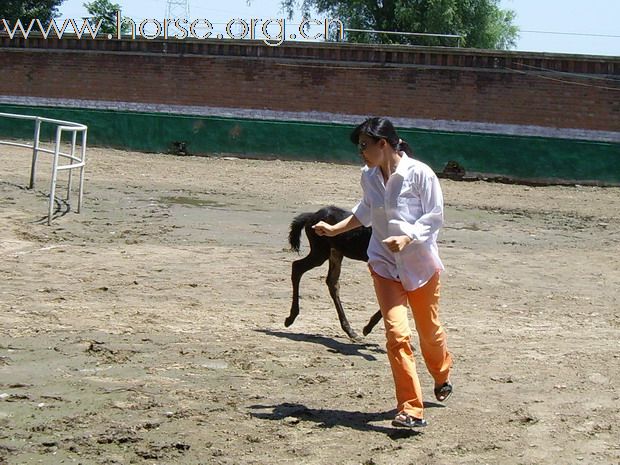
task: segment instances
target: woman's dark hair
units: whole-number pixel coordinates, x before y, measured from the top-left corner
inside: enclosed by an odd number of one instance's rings
[[[359,137],[362,133],[375,140],[385,139],[396,151],[403,151],[409,156],[413,156],[413,151],[409,145],[399,137],[391,121],[386,118],[378,117],[371,117],[366,120],[355,128],[350,136],[350,141],[356,145],[359,143]]]

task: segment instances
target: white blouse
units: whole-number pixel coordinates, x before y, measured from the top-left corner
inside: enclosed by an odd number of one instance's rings
[[[443,271],[444,267],[440,259],[436,242],[439,230],[443,223],[443,196],[437,176],[429,166],[400,152],[401,159],[386,185],[379,167],[362,169],[361,184],[363,191],[363,198],[351,211],[364,226],[372,226],[372,234],[368,249],[369,264],[376,273],[385,278],[400,281],[406,291],[412,291],[424,285],[438,271]],[[389,236],[408,235],[413,240],[402,251],[394,253],[382,241]]]

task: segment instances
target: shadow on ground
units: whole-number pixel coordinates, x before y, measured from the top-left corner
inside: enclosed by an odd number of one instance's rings
[[[328,409],[311,409],[302,404],[288,403],[283,403],[278,405],[254,405],[249,407],[251,416],[259,419],[280,421],[286,420],[293,425],[302,421],[317,423],[320,428],[331,428],[337,426],[342,426],[361,431],[371,431],[383,433],[393,439],[407,438],[421,434],[421,430],[402,428],[372,424],[376,422],[388,422],[394,418],[396,411],[376,412],[367,413]]]
[[[344,343],[329,337],[318,335],[312,335],[300,333],[296,333],[256,329],[255,331],[263,333],[272,336],[284,338],[300,342],[308,342],[322,345],[328,348],[329,352],[350,356],[360,356],[366,360],[373,361],[377,360],[375,356],[369,353],[361,352],[365,351],[378,354],[385,354],[385,350],[376,343],[364,343],[350,342]]]

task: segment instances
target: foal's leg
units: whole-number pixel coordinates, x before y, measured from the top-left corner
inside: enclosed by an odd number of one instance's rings
[[[377,311],[370,319],[369,321],[363,329],[363,335],[366,336],[370,333],[376,324],[381,320],[382,316],[380,311]]]
[[[288,327],[292,325],[299,313],[299,286],[302,275],[309,270],[323,264],[328,257],[328,250],[317,246],[315,246],[305,258],[294,261],[292,265],[292,272],[291,277],[293,289],[292,303],[289,316],[285,320],[285,326]]]
[[[331,296],[334,302],[340,322],[342,328],[351,339],[355,341],[360,341],[361,339],[351,327],[346,317],[339,295],[339,279],[341,271],[341,266],[343,254],[332,247],[329,259],[329,268],[326,282]]]

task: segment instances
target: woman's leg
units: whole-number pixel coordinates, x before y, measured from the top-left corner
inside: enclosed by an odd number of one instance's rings
[[[436,273],[424,286],[408,293],[408,300],[412,309],[420,344],[420,348],[427,367],[435,382],[435,386],[439,386],[448,381],[452,364],[452,359],[447,347],[447,336],[440,322],[438,314],[439,310],[440,284],[439,273]]]
[[[383,278],[371,270],[378,302],[384,321],[387,342],[386,346],[395,385],[398,412],[405,412],[417,418],[423,419],[423,405],[420,385],[416,370],[416,366],[410,343],[411,332],[409,328],[406,303],[407,303],[407,293],[399,282]]]

